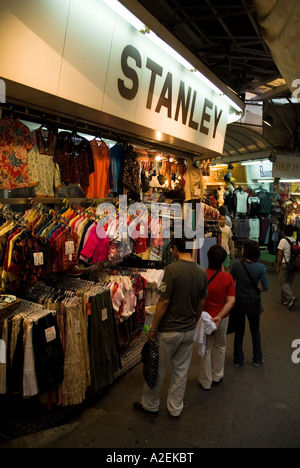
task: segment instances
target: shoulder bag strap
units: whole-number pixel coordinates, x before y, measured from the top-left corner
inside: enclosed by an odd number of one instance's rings
[[[221,271],[216,271],[216,273],[208,280],[208,284],[210,284],[213,280],[219,273]]]
[[[258,287],[249,271],[244,261],[242,259],[241,263],[250,281],[258,295],[262,294]]]

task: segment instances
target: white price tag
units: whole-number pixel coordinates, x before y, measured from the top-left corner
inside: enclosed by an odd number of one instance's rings
[[[140,290],[139,293],[139,299],[142,300],[143,298],[143,290]]]
[[[6,346],[5,341],[1,340],[0,341],[0,362],[1,364],[5,364],[6,362]]]
[[[103,309],[102,310],[102,321],[106,320],[108,318],[107,313],[107,309],[105,308]]]
[[[75,334],[79,334],[80,332],[80,321],[75,321],[75,327],[74,325],[75,329]]]
[[[65,255],[69,255],[69,256],[73,254],[75,250],[74,245],[74,241],[68,241],[66,242],[65,243]]]
[[[46,341],[49,342],[50,342],[56,339],[56,331],[54,326],[50,327],[45,330]]]
[[[43,252],[35,252],[34,254],[33,252],[34,264],[36,266],[45,264],[44,263],[44,259]]]

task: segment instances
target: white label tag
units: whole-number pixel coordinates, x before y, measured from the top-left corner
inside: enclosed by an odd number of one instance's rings
[[[36,266],[45,264],[44,263],[44,261],[43,252],[35,252],[34,254],[33,252],[34,264]]]
[[[79,334],[80,332],[80,321],[75,321],[75,327],[74,325],[75,330],[75,334]]]
[[[0,364],[5,364],[6,362],[6,345],[4,341],[2,340],[0,340]]]
[[[143,290],[140,290],[139,293],[139,299],[142,300],[143,298]]]
[[[71,255],[73,254],[75,250],[74,245],[74,241],[68,241],[66,242],[65,243],[65,254],[70,256]]]
[[[106,320],[108,318],[107,313],[107,309],[105,308],[103,309],[102,310],[102,321]]]
[[[201,194],[201,190],[199,189],[195,189],[194,192],[195,197],[196,196],[200,196]]]
[[[56,331],[54,326],[52,326],[45,330],[46,341],[49,342],[50,342],[56,339]]]

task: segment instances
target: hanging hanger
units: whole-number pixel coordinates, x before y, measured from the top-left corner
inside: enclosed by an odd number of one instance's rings
[[[45,114],[43,114],[42,117],[42,121],[41,125],[40,130],[48,131],[49,133],[50,129],[47,123],[47,119]]]
[[[100,129],[97,129],[96,131],[95,140],[100,140],[102,142],[103,141],[100,134]]]

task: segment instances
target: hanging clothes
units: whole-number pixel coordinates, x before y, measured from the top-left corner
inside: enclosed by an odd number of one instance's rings
[[[28,154],[28,168],[30,185],[34,187],[34,192],[36,197],[54,197],[57,189],[62,186],[62,184],[59,165],[53,161],[54,151],[55,150],[56,138],[54,133],[41,127],[34,132],[33,132],[36,143]]]
[[[139,178],[140,170],[140,165],[138,160],[137,153],[134,151],[132,146],[129,146],[126,152],[122,181],[124,186],[135,195],[139,195],[140,191],[140,176]]]
[[[29,187],[28,163],[27,154],[35,144],[35,138],[27,126],[17,119],[7,117],[0,120],[0,190],[12,190],[12,189]]]
[[[185,189],[185,201],[188,201],[192,199],[201,199],[204,193],[204,189],[202,177],[202,172],[200,168],[193,166],[193,161],[191,158],[187,158],[186,171],[183,177],[185,182],[184,191]]]
[[[62,182],[67,185],[72,184],[80,184],[82,188],[86,191],[88,187],[90,174],[94,172],[94,161],[91,146],[88,140],[76,134],[68,132],[61,132],[58,134],[56,147],[53,159],[54,162],[59,164]]]
[[[110,190],[109,175],[110,157],[109,148],[103,140],[99,140],[95,138],[95,139],[90,142],[90,144],[93,156],[94,171],[89,176],[89,185],[87,189],[86,194],[87,198],[106,198]]]
[[[125,156],[125,152],[123,146],[119,143],[110,148],[109,153],[109,171],[110,191],[119,194],[123,194],[123,184],[122,179],[124,167]]]

